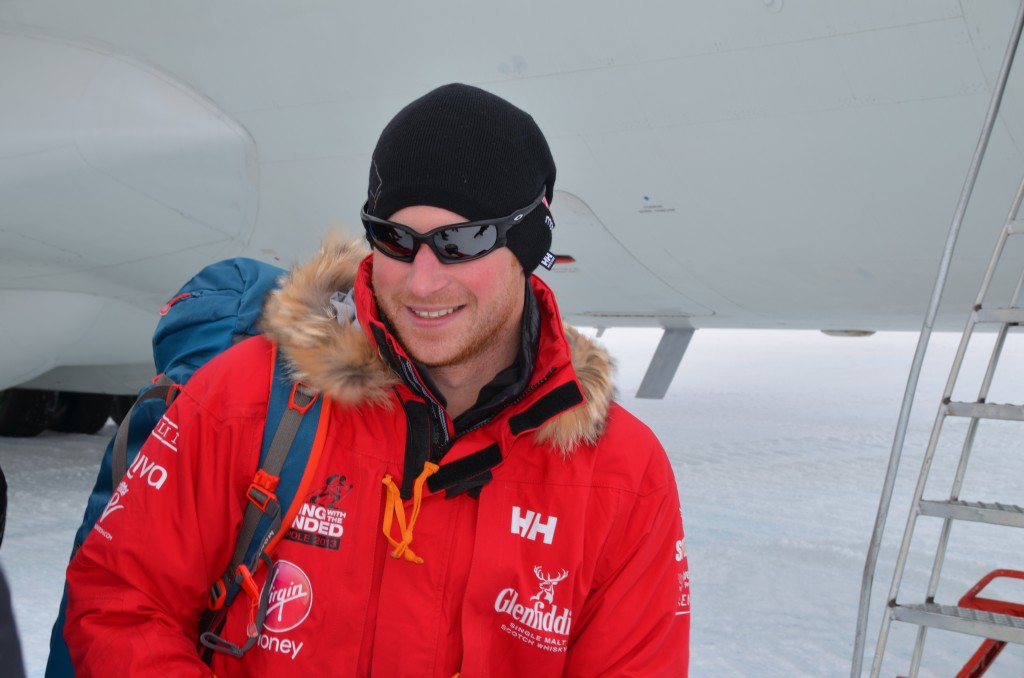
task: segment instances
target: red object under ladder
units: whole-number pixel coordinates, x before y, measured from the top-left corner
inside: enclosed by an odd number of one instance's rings
[[[972,587],[958,602],[958,606],[1024,618],[1024,604],[979,597],[980,592],[995,579],[1002,577],[1024,580],[1024,572],[1015,570],[999,569],[987,574]],[[1006,645],[1005,641],[986,639],[959,672],[955,678],[980,678],[993,663]]]

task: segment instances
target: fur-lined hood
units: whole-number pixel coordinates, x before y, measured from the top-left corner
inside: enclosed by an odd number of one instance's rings
[[[277,343],[297,379],[309,384],[337,402],[350,405],[365,403],[388,405],[391,388],[401,380],[387,365],[374,342],[358,324],[350,320],[343,324],[338,321],[338,313],[330,301],[335,292],[353,290],[361,261],[367,253],[360,241],[344,242],[337,236],[329,236],[311,260],[295,267],[268,299],[261,322],[266,336]],[[565,323],[562,327],[571,355],[571,362],[586,402],[549,420],[537,432],[538,442],[548,442],[567,454],[581,444],[594,444],[602,432],[614,394],[612,360],[603,348]],[[551,324],[542,321],[542,333]],[[543,314],[551,312],[541,303]]]

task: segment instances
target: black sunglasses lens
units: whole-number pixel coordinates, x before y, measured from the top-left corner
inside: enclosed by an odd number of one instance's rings
[[[375,246],[389,256],[399,259],[412,259],[417,245],[412,235],[398,228],[383,224],[367,222],[368,232]]]
[[[497,241],[498,228],[492,224],[458,227],[452,227],[441,230],[433,236],[433,243],[446,259],[455,261],[478,257],[488,252],[494,248]]]

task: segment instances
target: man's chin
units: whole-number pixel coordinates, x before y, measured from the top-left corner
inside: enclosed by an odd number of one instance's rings
[[[409,356],[418,363],[427,367],[446,367],[457,354],[451,339],[431,337],[424,336],[423,332],[416,329],[406,328],[395,328],[401,345]]]
[[[450,344],[443,346],[427,346],[417,345],[414,341],[413,346],[405,345],[406,350],[411,357],[418,363],[428,368],[438,368],[449,367],[458,362],[459,352],[453,349]]]

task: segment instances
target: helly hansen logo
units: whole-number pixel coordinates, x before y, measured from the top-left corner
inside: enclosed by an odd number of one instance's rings
[[[552,545],[558,518],[550,515],[546,520],[542,515],[531,510],[524,511],[518,506],[512,506],[511,532],[525,538],[536,541],[538,534],[543,535],[543,543]]]

